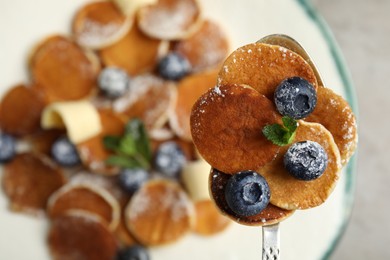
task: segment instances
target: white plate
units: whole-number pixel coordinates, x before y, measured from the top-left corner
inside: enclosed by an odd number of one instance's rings
[[[319,68],[327,85],[345,97],[356,110],[355,96],[341,56],[327,27],[309,3],[303,0],[202,0],[206,16],[220,22],[230,34],[234,48],[255,41],[268,34],[279,33],[287,34],[298,40],[307,50]],[[0,1],[0,31],[1,35],[0,48],[0,95],[7,89],[20,82],[27,81],[26,60],[31,47],[41,39],[52,33],[69,33],[71,20],[76,9],[86,1],[76,0],[15,0],[11,1]],[[283,259],[318,259],[327,258],[337,243],[349,218],[353,196],[355,159],[353,159],[343,174],[336,189],[328,200],[321,207],[299,212],[281,224],[281,250]],[[260,259],[261,251],[261,228],[241,226],[235,224],[222,234],[207,238],[191,235],[172,245],[151,249],[152,260],[191,259],[213,260],[218,259],[232,260],[237,259]],[[0,259],[34,259],[45,260],[50,259],[45,242],[48,223],[45,219],[38,220],[24,215],[10,213],[7,209],[7,201],[3,193],[0,193]]]

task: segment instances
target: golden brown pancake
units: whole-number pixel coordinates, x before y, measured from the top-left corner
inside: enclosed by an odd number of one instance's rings
[[[325,128],[331,132],[335,142],[340,152],[342,165],[345,165],[353,154],[357,146],[358,136],[356,119],[351,108],[348,103],[348,102],[328,88],[321,87],[317,89],[317,104],[312,114],[309,115],[305,120],[322,124]]]
[[[126,224],[129,230],[140,243],[149,246],[161,245],[171,243],[179,239],[189,231],[193,222],[193,206],[191,201],[179,185],[172,181],[159,179],[150,181],[145,184],[134,194],[125,210]]]
[[[72,26],[72,30],[78,43],[82,46],[95,49],[107,46],[122,38],[129,30],[133,21],[133,17],[125,17],[112,1],[99,1],[97,2],[88,3],[78,10],[73,20]]]
[[[89,184],[67,184],[52,194],[48,202],[47,212],[50,217],[53,218],[63,215],[70,210],[79,210],[95,214],[102,218],[107,224],[111,231],[117,228],[120,218],[120,207],[118,202],[107,190],[91,183]]]
[[[275,224],[283,220],[292,215],[295,211],[283,209],[273,205],[270,203],[263,211],[256,215],[252,216],[239,216],[230,209],[226,201],[225,196],[225,188],[228,181],[231,175],[223,173],[213,168],[210,173],[209,182],[209,187],[211,196],[214,202],[221,212],[228,217],[237,222],[244,225],[255,226],[263,226]],[[271,192],[272,195],[272,189]]]
[[[193,228],[193,231],[198,234],[207,236],[216,234],[223,231],[228,227],[231,222],[226,216],[222,215],[214,203],[210,200],[204,200],[195,202],[195,224]]]
[[[124,69],[130,75],[134,76],[142,73],[149,72],[153,70],[158,60],[159,50],[161,42],[160,40],[152,39],[142,33],[135,24],[122,39],[107,47],[100,50],[99,54],[104,65],[107,66],[115,66]]]
[[[103,138],[108,135],[121,136],[124,131],[124,121],[121,116],[114,112],[110,109],[99,109],[99,114],[102,126],[102,132],[96,136],[93,137],[76,145],[78,151],[81,159],[84,165],[86,166],[92,171],[96,173],[108,175],[113,175],[117,174],[119,170],[117,167],[113,167],[106,164],[105,161],[112,153],[104,147]]]
[[[81,212],[69,212],[68,214],[62,215],[54,219],[51,224],[48,236],[48,243],[52,257],[57,260],[63,260],[67,259],[76,260],[91,260],[114,259],[118,249],[118,244],[113,234],[109,230],[106,225],[98,216],[89,213]]]
[[[69,100],[77,100],[89,96],[95,88],[96,79],[98,71],[96,62],[92,61],[88,55],[75,43],[69,39],[63,36],[55,35],[44,40],[35,50],[30,60],[30,70],[37,89],[45,93],[50,102]]]
[[[171,82],[165,81],[158,77],[151,74],[146,74],[133,78],[128,93],[115,101],[113,105],[114,110],[127,116],[128,119],[137,118],[142,120],[148,130],[162,127],[168,121],[168,111],[173,105],[177,96],[177,90]]]
[[[317,206],[321,204],[326,200],[333,190],[339,177],[339,172],[341,168],[340,155],[339,151],[330,132],[326,128],[319,124],[315,123],[310,123],[300,120],[296,135],[294,142],[305,141],[309,140],[317,142],[324,148],[327,153],[328,159],[328,164],[326,169],[320,177],[314,180],[308,181],[298,180],[288,173],[284,167],[283,161],[283,157],[290,145],[282,147],[276,159],[258,170],[266,179],[269,185],[271,192],[271,203],[279,207],[292,210],[297,209],[305,209]]]
[[[280,115],[276,113],[274,105],[270,100],[252,88],[242,85],[223,85],[209,90],[194,105],[191,116],[191,131],[194,144],[203,158],[211,165],[215,168],[226,173],[233,174],[244,170],[257,169],[274,159],[280,148],[268,141],[262,133],[263,127],[268,124],[272,124],[280,121]]]
[[[244,84],[252,87],[273,101],[274,92],[276,88],[284,79],[295,76],[301,77],[307,80],[317,89],[317,81],[314,72],[308,63],[299,55],[285,48],[279,46],[260,43],[252,43],[239,48],[230,55],[225,61],[219,74],[218,85],[235,84]]]
[[[179,82],[177,89],[177,99],[172,111],[169,115],[169,122],[171,127],[178,136],[183,139],[190,141],[192,140],[191,132],[190,127],[190,117],[192,108],[197,99],[201,97],[208,90],[216,85],[218,71],[213,70],[210,71],[194,74],[186,77]]]
[[[210,20],[206,20],[202,22],[201,27],[191,36],[178,42],[174,45],[174,50],[186,57],[192,66],[192,70],[196,72],[208,69],[217,68],[224,60],[227,56],[229,51],[229,43],[226,34],[218,24]]]
[[[137,16],[140,29],[146,34],[154,38],[165,40],[174,40],[186,38],[198,29],[201,13],[200,6],[196,0],[159,0],[156,4],[144,6],[138,11]]]
[[[51,162],[48,158],[34,154],[28,153],[23,153],[15,156],[9,163],[4,166],[4,173],[2,182],[4,190],[10,201],[10,208],[15,211],[19,211],[36,214],[42,213],[46,208],[49,197],[65,183],[65,180],[61,170]]]
[[[38,92],[34,88],[23,85],[17,85],[9,90],[4,96],[1,101],[0,108],[0,126],[4,132],[18,136],[35,133],[40,127],[40,121],[41,113],[46,103],[44,97]]]

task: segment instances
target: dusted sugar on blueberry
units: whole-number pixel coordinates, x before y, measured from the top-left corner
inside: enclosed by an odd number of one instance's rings
[[[326,152],[322,146],[319,143],[311,141],[302,141],[294,144],[289,148],[284,156],[284,164],[287,171],[292,174],[295,178],[306,181],[313,180],[318,178],[322,175],[326,168],[328,163],[328,157]]]
[[[232,175],[228,181],[225,190],[225,195],[226,201],[231,210],[235,212],[238,216],[253,216],[258,214],[268,206],[270,198],[270,190],[268,184],[264,178],[255,171],[244,171]]]
[[[191,66],[189,62],[186,58],[179,54],[175,52],[172,52],[167,55],[160,60],[158,64],[158,72],[162,78],[169,80],[179,80],[185,76],[190,72],[191,68]]]
[[[140,188],[142,184],[146,182],[149,178],[149,174],[148,173],[145,169],[141,168],[136,168],[132,169],[123,169],[120,173],[118,177],[120,186],[126,191],[130,193],[133,193]]]
[[[312,113],[315,107],[317,102],[317,98],[316,91],[313,86],[306,80],[302,78],[298,77],[292,77],[286,79],[282,81],[276,89],[274,96],[275,103],[278,111],[284,116],[288,116],[297,119],[301,119],[307,116]]]
[[[0,163],[2,163],[10,161],[15,155],[15,150],[16,142],[15,138],[10,135],[4,133],[0,133]]]
[[[70,166],[74,166],[80,163],[80,158],[75,146],[74,145],[67,137],[61,137],[54,142],[51,148],[51,154],[53,159],[58,163],[63,166],[70,167]]]
[[[119,68],[113,67],[107,67],[100,72],[98,79],[98,85],[103,94],[109,98],[117,98],[121,96],[128,90],[129,86],[129,77],[125,71]]]
[[[180,172],[187,161],[185,155],[183,151],[177,143],[172,141],[162,143],[158,148],[154,160],[154,165],[157,171],[168,177],[173,178],[177,178]]]
[[[146,248],[142,246],[138,245],[134,245],[132,246],[126,247],[122,249],[119,251],[115,260],[149,260],[150,258],[149,254]]]

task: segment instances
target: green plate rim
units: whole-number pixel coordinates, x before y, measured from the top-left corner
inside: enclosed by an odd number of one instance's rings
[[[310,0],[296,0],[301,6],[311,20],[315,23],[326,41],[343,84],[344,88],[345,96],[356,116],[358,121],[358,109],[357,96],[355,91],[350,73],[347,68],[346,63],[339,47],[331,30],[323,18],[314,7]],[[344,203],[343,221],[339,230],[329,247],[321,258],[322,260],[329,259],[335,250],[346,230],[352,213],[356,183],[357,161],[357,153],[350,159],[350,160],[346,168],[347,180],[344,189],[346,196]]]

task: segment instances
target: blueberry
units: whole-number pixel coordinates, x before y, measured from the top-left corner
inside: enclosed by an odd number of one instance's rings
[[[98,85],[100,89],[104,94],[105,95],[110,98],[115,98],[119,97],[125,93],[128,89],[129,87],[129,78],[126,72],[123,70],[119,68],[113,67],[105,67],[100,73],[98,79]]]
[[[306,80],[302,78],[298,77],[292,77],[286,79],[282,81],[276,89],[274,96],[275,103],[278,111],[284,116],[288,116],[295,119],[300,119],[305,117],[309,115],[314,109],[316,105],[317,101],[317,97],[316,92],[313,86]]]
[[[53,159],[58,163],[63,166],[74,166],[80,163],[80,159],[77,151],[76,148],[67,137],[59,137],[53,144],[51,148],[51,154]]]
[[[309,181],[317,178],[321,176],[325,170],[327,166],[328,161],[328,157],[326,152],[322,146],[316,142],[310,141],[302,141],[294,144],[289,148],[284,156],[284,164],[287,171],[293,175],[297,179]]]
[[[135,168],[133,169],[123,169],[120,173],[118,179],[119,177],[119,183],[123,189],[130,193],[134,193],[140,186],[148,180],[149,176],[148,172],[145,169],[141,168]]]
[[[0,133],[0,163],[8,162],[9,161],[13,158],[15,154],[15,150],[16,142],[15,138],[10,135],[4,133]]]
[[[253,216],[258,214],[265,209],[269,202],[270,198],[270,190],[265,178],[258,174],[257,172],[248,170],[248,171],[239,172],[231,176],[226,185],[225,190],[225,195],[226,201],[230,209],[240,216]]]
[[[127,247],[120,250],[117,255],[116,260],[149,260],[150,258],[149,254],[145,247],[143,247],[139,245],[132,245],[134,246]]]
[[[185,76],[190,72],[191,68],[191,66],[189,62],[186,58],[179,54],[174,52],[170,53],[161,59],[158,64],[158,71],[161,77],[165,79],[172,80],[179,80]]]
[[[185,155],[183,151],[177,143],[172,141],[168,141],[160,144],[156,152],[154,160],[154,165],[157,171],[168,177],[177,178],[184,165],[186,164],[186,159]]]

